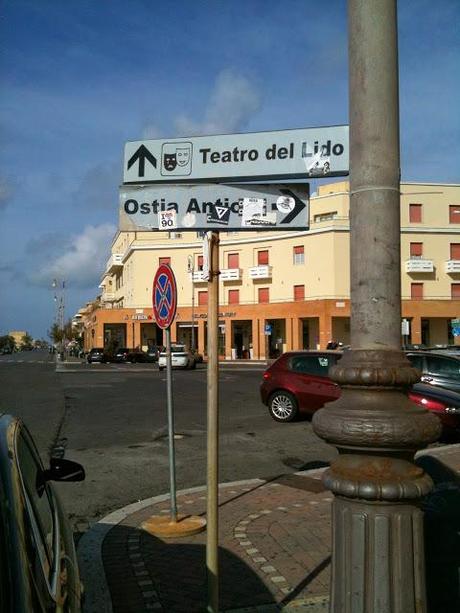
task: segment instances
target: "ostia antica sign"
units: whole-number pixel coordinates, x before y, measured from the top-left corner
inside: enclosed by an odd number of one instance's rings
[[[304,230],[309,228],[309,185],[293,184],[289,185],[261,184],[254,185],[244,184],[210,184],[182,185],[123,185],[120,190],[120,230],[125,231],[140,229],[167,231],[177,230],[204,231],[213,229],[228,230],[238,230],[271,229],[275,230],[298,229]]]
[[[125,146],[123,183],[192,182],[206,182],[231,180],[281,180],[295,178],[337,176],[346,176],[349,170],[349,137],[348,126],[337,126],[239,134],[203,136],[128,142]]]

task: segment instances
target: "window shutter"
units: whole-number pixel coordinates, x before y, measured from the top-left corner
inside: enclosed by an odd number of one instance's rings
[[[269,254],[268,250],[263,250],[265,251],[259,251],[258,254],[258,265],[260,266],[269,264]]]
[[[258,291],[258,302],[261,303],[269,303],[269,288],[259,288]]]
[[[411,241],[410,246],[410,256],[413,257],[421,257],[423,254],[423,243],[416,242],[412,243]]]
[[[228,254],[228,268],[231,269],[235,269],[239,268],[239,254],[237,253],[230,253],[232,254]]]
[[[412,283],[411,286],[411,299],[423,299],[423,283]]]
[[[201,255],[200,254],[197,258],[197,265],[199,271],[203,270],[203,256]]]
[[[208,292],[206,291],[199,291],[198,294],[198,303],[200,306],[204,306],[208,304]]]
[[[305,286],[303,285],[295,285],[294,288],[294,301],[303,301],[305,298]]]
[[[460,205],[450,205],[449,208],[449,222],[452,223],[460,223]]]
[[[412,223],[421,223],[422,219],[422,205],[420,204],[409,204],[409,221]]]
[[[453,260],[460,260],[460,243],[451,243],[450,246],[450,259]]]
[[[460,299],[460,283],[452,283],[451,286],[451,298],[454,299]]]
[[[228,304],[239,304],[239,290],[235,289],[233,290],[229,290],[228,293]]]
[[[159,260],[159,265],[165,264],[166,265],[170,265],[171,261],[171,258],[169,257],[160,257]]]

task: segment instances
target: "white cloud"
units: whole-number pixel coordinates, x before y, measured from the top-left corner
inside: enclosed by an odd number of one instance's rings
[[[242,129],[253,115],[260,107],[260,97],[255,88],[248,79],[230,70],[224,70],[217,76],[215,87],[205,111],[203,122],[196,122],[186,115],[182,115],[176,118],[175,122],[177,134],[182,135],[215,134],[233,132]]]
[[[96,287],[104,268],[105,263],[109,256],[109,249],[116,227],[112,224],[107,223],[96,226],[87,226],[82,233],[71,238],[66,251],[54,259],[38,266],[30,275],[30,281],[36,285],[41,285],[45,284],[49,287],[54,278],[65,280],[68,287]]]

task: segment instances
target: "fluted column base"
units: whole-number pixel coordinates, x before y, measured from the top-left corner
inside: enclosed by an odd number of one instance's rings
[[[408,504],[375,504],[336,496],[333,503],[333,543],[331,611],[343,613],[426,613],[424,549],[423,544],[423,513],[416,506]]]

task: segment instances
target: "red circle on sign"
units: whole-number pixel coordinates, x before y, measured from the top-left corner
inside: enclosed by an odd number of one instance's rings
[[[152,295],[153,311],[156,322],[160,328],[165,329],[170,327],[175,317],[177,304],[177,289],[175,277],[173,272],[169,265],[161,264],[156,273],[153,284]]]

